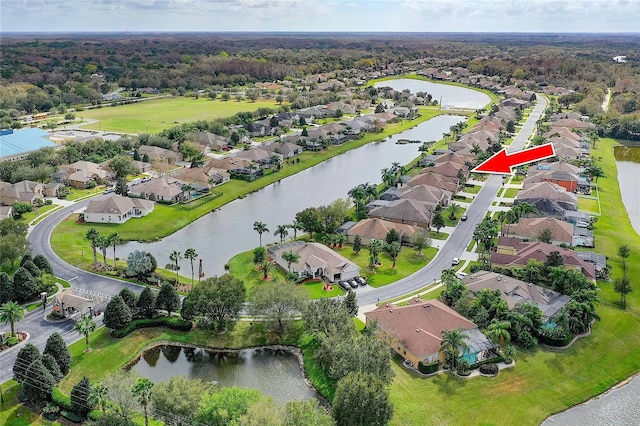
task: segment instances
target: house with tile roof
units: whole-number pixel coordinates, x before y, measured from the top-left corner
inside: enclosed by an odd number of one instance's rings
[[[12,184],[5,182],[0,182],[0,204],[7,206],[11,206],[17,203],[27,203],[33,205],[37,202],[36,200],[44,198],[44,185],[38,182],[25,180]]]
[[[98,185],[111,180],[115,177],[115,174],[101,167],[101,165],[87,161],[78,161],[61,169],[53,175],[53,179],[74,188],[87,188],[90,182],[96,182]]]
[[[517,224],[505,224],[502,231],[503,235],[530,240],[537,240],[540,234],[546,229],[551,230],[551,244],[558,245],[562,244],[571,245],[574,233],[574,225],[568,222],[549,217],[542,217],[538,218],[520,218]]]
[[[380,199],[389,201],[393,201],[399,199],[413,199],[422,202],[432,204],[440,204],[443,206],[447,206],[451,200],[452,192],[428,185],[417,185],[413,186],[406,186],[399,188],[391,188],[380,195]]]
[[[402,244],[409,244],[416,230],[416,228],[410,225],[397,223],[376,218],[369,218],[367,219],[363,219],[354,225],[346,232],[347,238],[347,242],[353,242],[356,235],[360,236],[363,245],[367,245],[374,239],[381,240],[385,240],[386,235],[393,229],[397,231],[401,238]]]
[[[291,264],[291,272],[296,274],[301,278],[319,278],[333,283],[342,280],[348,280],[360,275],[360,267],[354,263],[322,244],[316,243],[307,243],[303,241],[298,241],[269,247],[268,252],[269,256],[280,266],[287,271],[289,267],[288,262],[283,259],[283,254],[290,251],[297,253],[300,257],[298,261]]]
[[[94,300],[79,295],[72,289],[68,288],[57,294],[53,298],[52,304],[54,312],[65,317],[76,314],[89,314],[94,307]]]
[[[488,271],[478,271],[478,272],[465,276],[462,281],[472,293],[476,294],[485,289],[492,291],[498,291],[510,310],[518,309],[523,304],[528,303],[537,306],[541,311],[543,315],[543,321],[547,322],[565,305],[572,299],[568,296],[546,288],[519,280],[515,278]]]
[[[551,252],[556,251],[561,255],[565,270],[573,269],[582,273],[588,280],[595,281],[596,277],[594,265],[586,262],[574,251],[553,245],[540,242],[523,242],[520,238],[500,236],[498,239],[497,250],[490,255],[491,266],[509,269],[525,267],[530,259],[544,263]]]
[[[377,321],[376,333],[390,348],[413,366],[418,367],[419,363],[430,364],[439,361],[445,363],[445,354],[439,350],[443,339],[442,332],[462,328],[465,342],[470,348],[459,355],[471,364],[495,357],[497,352],[495,346],[478,328],[475,324],[438,300],[429,300],[413,299],[408,305],[400,306],[389,304],[380,305],[375,310],[365,313],[367,326]]]
[[[535,205],[539,211],[552,216],[563,216],[564,211],[577,211],[577,195],[554,183],[546,182],[539,182],[531,185],[527,188],[520,191],[517,195],[514,204],[525,202]]]
[[[178,152],[162,148],[156,146],[146,145],[142,145],[137,149],[141,157],[142,157],[146,154],[151,161],[166,161],[172,164],[177,163],[183,160],[183,156]]]
[[[167,176],[163,176],[158,178],[153,178],[148,181],[139,183],[135,185],[130,186],[129,194],[134,197],[148,199],[155,201],[176,202],[186,201],[188,197],[184,190],[182,189],[186,182]]]
[[[142,199],[124,197],[110,193],[110,196],[90,201],[84,213],[84,221],[94,223],[110,223],[119,224],[124,223],[131,218],[138,217],[143,217],[154,211],[154,202]]]
[[[375,208],[369,212],[369,217],[373,218],[377,218],[401,224],[408,224],[417,227],[429,229],[432,215],[432,209],[434,206],[430,209],[427,204],[416,200],[408,199],[401,199],[392,201],[385,205]]]
[[[435,187],[455,194],[459,188],[459,178],[449,178],[438,174],[432,171],[427,172],[418,174],[412,177],[407,181],[407,185],[409,186],[426,185]]]

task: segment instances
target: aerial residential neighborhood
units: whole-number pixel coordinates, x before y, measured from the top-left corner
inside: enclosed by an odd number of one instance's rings
[[[469,25],[504,12],[491,3],[473,15],[446,0],[447,14],[419,3],[367,2],[356,18],[354,5],[303,3],[270,3],[271,20],[256,17],[257,4],[238,2],[121,2],[81,5],[90,14],[79,20],[80,2],[72,0],[65,12],[52,2],[49,22],[33,21],[34,0],[1,5],[3,18],[0,84],[0,423],[44,425],[230,425],[637,424],[638,294],[634,278],[639,273],[640,225],[637,221],[640,91],[634,4],[585,5],[559,29],[551,0],[513,11],[518,27],[505,14],[499,28]],[[603,13],[620,27],[598,27]],[[242,31],[226,27],[242,16]],[[450,32],[463,23],[468,32]]]

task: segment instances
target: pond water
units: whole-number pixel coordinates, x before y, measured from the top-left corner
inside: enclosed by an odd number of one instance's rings
[[[640,182],[640,147],[616,146],[614,150],[618,172],[618,179],[623,203],[632,225],[636,232],[640,235],[640,185],[637,184]],[[615,211],[609,213],[618,214],[619,212]]]
[[[485,107],[491,100],[489,96],[483,93],[458,86],[448,85],[413,79],[395,79],[378,82],[374,84],[374,87],[390,87],[398,92],[407,89],[413,94],[420,92],[425,92],[431,94],[434,100],[441,102],[442,108],[460,108],[477,109]]]
[[[420,124],[413,128],[393,136],[382,142],[374,142],[332,158],[320,164],[268,186],[242,199],[236,200],[205,216],[158,242],[150,243],[129,242],[118,247],[117,257],[126,258],[132,250],[144,250],[155,256],[160,267],[170,263],[169,255],[174,249],[183,253],[188,248],[194,248],[202,260],[205,277],[224,274],[224,264],[236,254],[250,250],[259,245],[259,236],[253,229],[253,222],[258,221],[266,223],[270,231],[262,234],[262,244],[279,241],[273,234],[277,225],[292,223],[296,213],[306,208],[329,204],[337,198],[347,198],[347,192],[359,184],[367,182],[376,183],[381,181],[381,169],[391,166],[392,162],[407,164],[419,155],[417,144],[394,144],[399,139],[428,141],[441,139],[451,126],[467,118],[462,116],[442,115]],[[187,276],[191,273],[188,261],[182,261],[182,275]],[[224,185],[219,188],[224,192]]]
[[[168,382],[171,377],[182,375],[188,378],[199,378],[208,382],[215,382],[221,387],[230,387],[235,386],[256,389],[274,398],[275,401],[283,405],[293,400],[308,400],[317,396],[316,392],[305,380],[301,366],[296,355],[286,350],[263,348],[255,348],[236,351],[224,351],[185,347],[174,345],[160,345],[145,351],[137,362],[130,368],[155,383]]]

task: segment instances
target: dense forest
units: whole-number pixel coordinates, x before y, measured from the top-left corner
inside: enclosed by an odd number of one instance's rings
[[[565,99],[585,114],[603,116],[601,106],[608,88],[613,89],[612,106],[608,115],[599,118],[604,129],[634,122],[630,135],[637,131],[640,107],[640,39],[639,35],[561,34],[390,34],[382,33],[362,34],[197,33],[193,34],[130,34],[8,35],[3,38],[0,65],[0,117],[54,110],[84,103],[99,103],[103,95],[118,87],[184,91],[209,90],[213,87],[249,86],[258,81],[292,80],[320,73],[342,70],[342,76],[350,76],[359,71],[369,72],[393,69],[398,72],[413,69],[417,66],[464,67],[473,73],[502,77],[505,82],[516,83],[535,89],[549,84],[576,91]],[[627,63],[615,63],[612,58],[621,55],[627,56]]]

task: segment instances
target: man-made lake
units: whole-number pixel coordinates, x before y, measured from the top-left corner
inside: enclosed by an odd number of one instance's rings
[[[235,386],[256,389],[274,398],[275,401],[283,405],[290,401],[311,399],[317,396],[316,390],[307,384],[297,357],[289,351],[264,348],[245,349],[237,351],[222,351],[183,347],[174,345],[161,345],[145,351],[131,369],[148,378],[155,383],[168,382],[171,377],[182,375],[188,378],[199,378],[208,382],[216,382],[219,387],[230,387]]]
[[[329,204],[339,198],[348,198],[348,191],[359,184],[368,182],[378,184],[381,180],[381,169],[391,166],[392,162],[407,164],[419,155],[418,144],[394,144],[399,139],[428,141],[441,139],[451,126],[467,118],[459,116],[444,115],[439,116],[381,142],[374,142],[332,158],[320,164],[284,179],[244,198],[233,201],[214,212],[208,214],[182,229],[158,242],[150,243],[130,242],[118,247],[117,257],[126,258],[132,250],[144,250],[155,256],[160,267],[170,263],[169,255],[174,249],[183,253],[188,248],[194,248],[203,262],[205,277],[224,274],[224,264],[236,254],[253,249],[259,245],[259,235],[253,229],[253,222],[258,221],[265,222],[270,231],[262,234],[262,244],[279,241],[273,234],[277,225],[292,224],[296,213],[306,208]],[[181,274],[189,277],[191,267],[183,259]],[[219,189],[224,191],[224,185]]]
[[[640,185],[637,184],[640,182],[640,147],[615,146],[614,151],[618,173],[618,179],[623,203],[632,225],[636,232],[640,235]]]
[[[568,410],[550,417],[542,423],[545,426],[582,426],[587,425],[610,426],[636,425],[640,424],[640,376],[637,376],[627,384],[612,390],[600,397]]]
[[[390,87],[398,92],[407,89],[413,94],[420,92],[425,92],[432,95],[433,99],[441,103],[442,108],[460,108],[477,109],[485,107],[491,100],[489,96],[481,92],[470,90],[463,87],[435,83],[421,80],[411,79],[395,79],[378,82],[374,84],[374,87]]]

